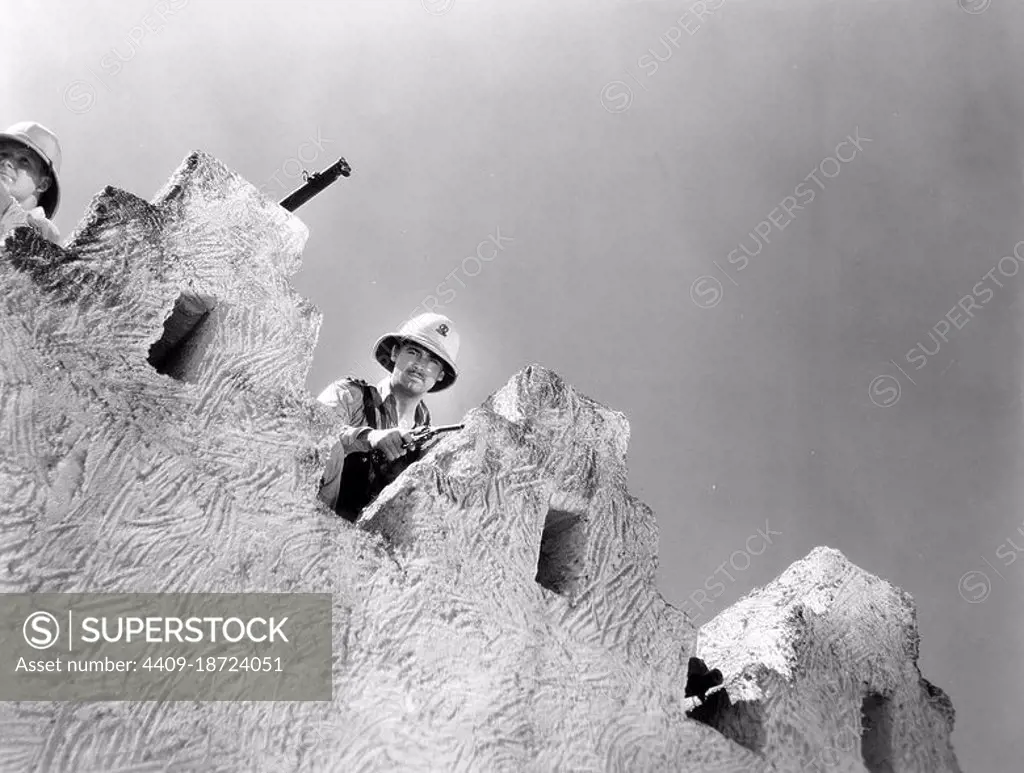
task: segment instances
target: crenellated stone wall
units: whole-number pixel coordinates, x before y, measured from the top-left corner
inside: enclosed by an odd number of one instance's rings
[[[314,497],[337,424],[304,388],[320,322],[319,313],[289,286],[308,233],[302,223],[207,154],[191,154],[151,204],[110,187],[96,197],[85,219],[62,249],[19,229],[0,250],[0,586],[6,592],[328,591],[334,597],[334,701],[328,703],[216,702],[0,703],[0,770],[336,771],[880,771],[935,773],[959,771],[949,743],[953,714],[948,699],[919,675],[913,605],[907,595],[849,565],[837,551],[819,549],[697,631],[655,588],[658,531],[653,513],[626,489],[628,422],[537,365],[525,368],[464,419],[467,426],[406,471],[354,525],[332,516]],[[702,703],[684,694],[691,654],[722,670],[725,682]]]

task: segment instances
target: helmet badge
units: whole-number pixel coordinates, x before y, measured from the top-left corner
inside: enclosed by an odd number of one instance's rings
[[[449,326],[443,323],[436,328],[438,333],[442,336],[447,337],[449,330]]]

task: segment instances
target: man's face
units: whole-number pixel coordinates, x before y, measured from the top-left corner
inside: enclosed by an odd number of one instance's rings
[[[49,187],[49,178],[42,161],[37,154],[22,144],[8,140],[0,140],[0,184],[4,185],[13,198],[20,203],[31,196],[40,194]]]
[[[425,348],[407,340],[393,350],[395,365],[392,374],[392,385],[397,386],[414,395],[424,395],[433,388],[443,373],[443,362]]]

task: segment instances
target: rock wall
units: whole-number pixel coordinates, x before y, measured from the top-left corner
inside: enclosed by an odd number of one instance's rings
[[[745,597],[702,627],[696,654],[723,671],[724,688],[693,714],[744,746],[775,759],[797,760],[804,770],[859,771],[960,771],[949,740],[955,714],[947,695],[923,678],[917,667],[919,641],[913,603],[908,594],[850,564],[838,551],[818,547],[806,558],[794,564],[768,586]]]
[[[527,367],[464,419],[467,426],[406,471],[354,525],[332,516],[314,498],[337,422],[303,389],[321,317],[289,287],[308,233],[300,221],[215,160],[199,152],[189,157],[151,204],[109,187],[95,198],[86,218],[62,249],[19,229],[0,251],[0,583],[5,592],[331,592],[334,596],[333,702],[212,702],[0,703],[0,770],[347,771],[811,771],[958,772],[949,742],[953,713],[947,698],[919,676],[913,606],[905,594],[849,565],[836,551],[820,549],[698,631],[656,591],[657,529],[653,513],[626,488],[626,417],[591,401],[543,367]],[[696,654],[724,674],[704,703],[685,695],[688,658]]]

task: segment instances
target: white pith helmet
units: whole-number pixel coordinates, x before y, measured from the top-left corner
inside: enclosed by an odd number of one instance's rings
[[[437,392],[448,388],[456,381],[458,374],[456,363],[459,346],[459,336],[451,320],[444,315],[433,313],[424,313],[405,322],[397,332],[388,334],[379,339],[374,348],[375,359],[388,371],[393,371],[394,363],[391,357],[391,349],[406,340],[414,342],[436,355],[444,364],[443,372],[429,392]]]
[[[24,121],[15,124],[0,132],[0,139],[14,141],[31,150],[39,157],[52,179],[50,186],[38,199],[38,205],[42,207],[47,218],[52,218],[58,207],[60,198],[59,172],[62,159],[60,143],[55,133],[38,123],[31,121]]]

